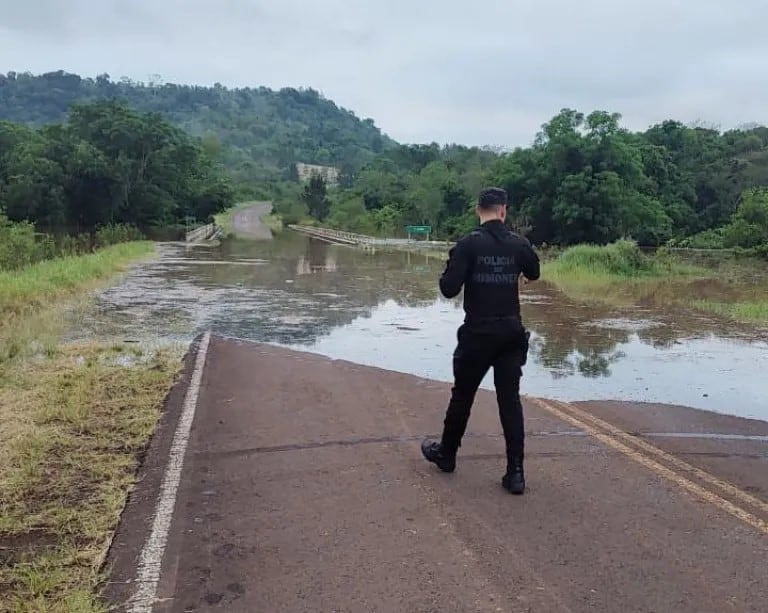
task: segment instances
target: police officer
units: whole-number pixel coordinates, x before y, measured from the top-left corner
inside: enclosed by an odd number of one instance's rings
[[[539,259],[528,240],[510,231],[505,225],[507,206],[507,192],[498,188],[488,188],[481,191],[475,211],[480,221],[480,227],[458,241],[451,251],[439,284],[442,294],[448,298],[456,297],[464,286],[465,319],[457,334],[458,343],[453,356],[454,385],[445,418],[441,442],[425,439],[421,446],[424,457],[445,472],[453,472],[456,464],[456,455],[466,428],[477,389],[490,368],[494,368],[494,381],[506,447],[507,470],[502,479],[502,486],[513,494],[523,494],[525,487],[523,460],[524,456],[524,424],[519,385],[528,350],[528,334],[521,321],[518,287],[519,281],[536,280],[540,274]]]

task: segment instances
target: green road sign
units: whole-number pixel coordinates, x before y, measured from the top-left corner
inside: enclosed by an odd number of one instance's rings
[[[406,231],[410,234],[431,234],[431,226],[423,225],[414,225],[412,226],[406,226]]]

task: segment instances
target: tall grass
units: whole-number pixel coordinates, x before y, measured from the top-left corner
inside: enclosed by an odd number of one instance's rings
[[[97,228],[95,234],[64,235],[57,238],[51,235],[37,233],[33,224],[26,222],[11,222],[0,212],[0,272],[22,269],[36,263],[61,257],[85,254],[101,248],[125,242],[144,240],[143,234],[136,228],[127,224],[108,224]]]
[[[556,258],[543,264],[543,277],[559,285],[603,286],[618,282],[639,282],[667,277],[701,275],[703,271],[682,264],[667,251],[660,251],[653,255],[644,254],[635,242],[623,240],[605,246],[589,245],[579,245],[568,248]]]
[[[729,302],[731,303],[706,300],[695,300],[691,304],[694,308],[724,316],[737,321],[748,323],[768,323],[768,302],[743,301]]]
[[[272,232],[274,234],[281,232],[284,228],[283,218],[278,214],[273,212],[265,216],[262,221]]]
[[[141,232],[134,226],[127,224],[107,224],[96,229],[95,238],[95,248],[101,248],[122,243],[141,241],[145,238]]]
[[[151,253],[155,247],[149,242],[134,242],[115,245],[87,255],[65,257],[38,263],[16,271],[0,272],[0,312],[4,314],[27,309],[56,298],[91,281],[100,279],[121,269],[128,263],[138,257]]]
[[[138,460],[159,418],[164,398],[173,383],[179,364],[177,351],[165,350],[148,355],[138,348],[112,342],[60,346],[59,338],[65,310],[94,286],[154,250],[152,243],[123,243],[91,254],[42,262],[17,270],[0,273],[0,612],[106,612],[109,608],[97,598],[101,568],[127,495],[135,479]]]
[[[554,259],[543,263],[543,279],[552,282],[571,298],[581,301],[619,306],[627,306],[641,302],[662,305],[676,304],[716,314],[744,323],[768,323],[768,300],[762,299],[766,294],[759,289],[745,295],[735,295],[731,292],[724,292],[715,300],[691,299],[696,291],[691,284],[704,278],[721,279],[724,271],[710,267],[706,269],[683,264],[667,251],[662,250],[653,255],[644,254],[633,242],[621,241],[607,246],[582,245],[571,247]]]
[[[552,283],[573,299],[585,302],[627,306],[636,302],[640,296],[646,297],[669,293],[682,279],[706,276],[707,271],[684,265],[667,251],[660,251],[652,255],[645,254],[633,241],[619,241],[605,246],[581,245],[571,247],[551,259],[545,259],[542,265],[542,279]]]
[[[159,419],[164,398],[173,383],[178,366],[178,355],[171,350],[144,356],[138,349],[117,346],[88,344],[63,348],[44,360],[14,362],[0,369],[3,380],[0,389],[0,549],[0,599],[0,613],[34,611],[100,613],[108,610],[97,598],[97,589],[102,580],[101,568],[130,488],[134,483],[138,460]],[[130,361],[117,359],[131,351]]]
[[[652,276],[663,273],[663,267],[652,258],[644,254],[635,243],[628,241],[620,241],[609,245],[599,246],[586,244],[574,246],[566,250],[555,260],[550,265],[550,272],[590,274],[597,276],[632,277]]]
[[[115,245],[87,255],[66,257],[37,263],[20,270],[0,272],[0,362],[15,357],[31,347],[40,336],[43,328],[59,315],[50,308],[122,270],[132,261],[151,254],[155,247],[147,241]]]

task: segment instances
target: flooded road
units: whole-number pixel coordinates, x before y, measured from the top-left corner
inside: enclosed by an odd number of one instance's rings
[[[404,252],[368,254],[348,248],[332,246],[287,232],[272,241],[229,241],[219,246],[163,244],[157,261],[130,272],[121,283],[100,295],[92,309],[73,322],[72,337],[97,336],[148,343],[189,342],[199,331],[209,328],[221,335],[277,344],[439,380],[451,380],[451,354],[463,315],[460,300],[448,301],[438,296],[437,279],[444,265],[441,260]],[[565,400],[612,399],[675,404],[767,420],[768,331],[728,323],[722,319],[645,298],[630,306],[603,306],[573,301],[546,283],[529,284],[522,294],[524,320],[532,332],[532,346],[523,381],[523,393]],[[700,291],[710,293],[719,291],[710,284]],[[492,387],[490,374],[482,386]]]

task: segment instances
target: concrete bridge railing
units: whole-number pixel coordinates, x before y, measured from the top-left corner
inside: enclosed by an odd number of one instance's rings
[[[210,239],[212,237],[218,232],[218,228],[214,222],[197,228],[189,232],[187,232],[185,238],[186,242],[198,242]]]
[[[344,231],[312,226],[293,225],[289,225],[290,229],[307,235],[337,243],[353,245],[372,245],[380,242],[380,240],[373,237]]]
[[[358,246],[370,251],[374,251],[376,247],[392,247],[402,249],[410,249],[416,246],[423,248],[444,249],[454,243],[443,241],[418,241],[411,238],[381,238],[322,227],[297,225],[288,225],[290,229],[321,240],[342,245]]]

